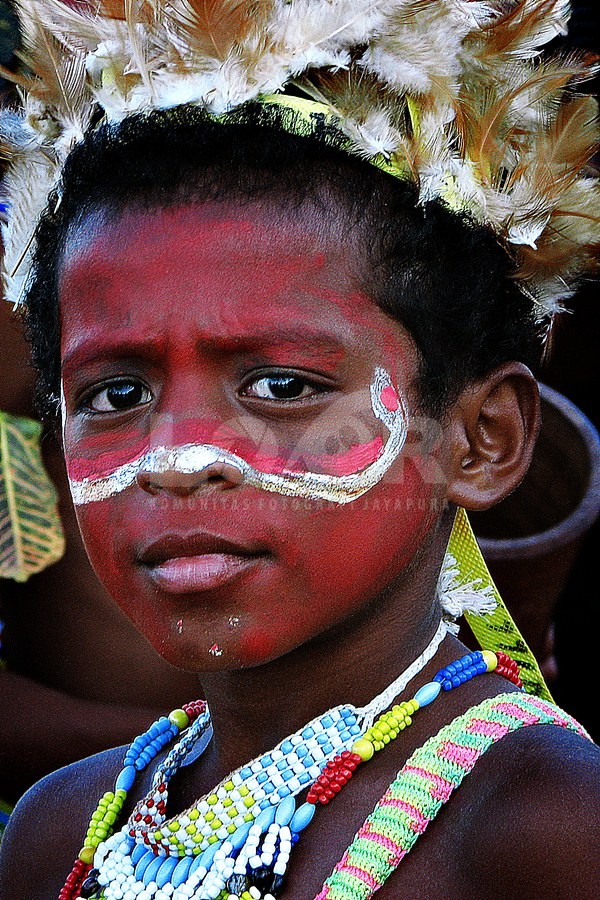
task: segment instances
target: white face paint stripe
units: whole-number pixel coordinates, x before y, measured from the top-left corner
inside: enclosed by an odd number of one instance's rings
[[[408,431],[408,417],[405,407],[392,384],[389,374],[383,368],[377,367],[370,389],[373,412],[389,431],[389,436],[380,456],[362,471],[340,476],[308,472],[298,473],[291,472],[278,474],[261,472],[237,455],[209,444],[188,444],[177,447],[157,447],[145,453],[138,459],[123,465],[107,476],[97,478],[69,479],[74,504],[80,505],[103,500],[115,495],[134,484],[140,472],[157,475],[172,472],[187,474],[199,473],[216,464],[226,465],[236,468],[243,477],[243,483],[260,489],[290,497],[344,504],[354,501],[379,483],[403,449]],[[390,388],[398,402],[397,409],[389,410],[382,400],[382,392]]]

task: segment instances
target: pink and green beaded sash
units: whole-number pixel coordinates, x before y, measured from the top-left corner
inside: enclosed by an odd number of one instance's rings
[[[447,725],[414,752],[357,833],[352,843],[314,900],[368,900],[381,887],[414,845],[416,841],[485,751],[500,738],[524,726],[553,724],[568,728],[587,738],[588,734],[575,720],[552,704],[526,693],[507,693],[484,701]]]

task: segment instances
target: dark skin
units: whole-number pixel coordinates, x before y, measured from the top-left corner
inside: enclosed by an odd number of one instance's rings
[[[343,701],[362,706],[380,691],[420,653],[435,631],[439,617],[435,587],[457,504],[482,510],[505,496],[525,475],[538,426],[536,381],[521,363],[506,363],[464,390],[441,422],[441,439],[422,442],[418,450],[411,429],[403,455],[370,494],[382,502],[375,517],[368,505],[294,511],[278,499],[269,514],[278,527],[269,536],[268,553],[245,580],[233,580],[226,588],[196,591],[189,602],[165,593],[135,559],[128,526],[149,522],[148,509],[181,528],[181,499],[233,496],[249,490],[221,471],[195,478],[139,479],[136,485],[107,500],[78,510],[88,550],[103,578],[141,629],[170,658],[203,660],[202,682],[213,713],[215,739],[201,761],[179,772],[170,795],[169,812],[174,815],[205,793],[232,770],[275,744],[317,714]],[[349,241],[340,249],[336,224],[321,228],[310,207],[292,219],[276,210],[251,209],[242,214],[227,206],[176,209],[165,232],[166,219],[133,212],[133,220],[78,233],[66,260],[62,292],[65,358],[83,338],[97,344],[89,311],[99,304],[114,314],[115,329],[132,333],[126,357],[119,349],[119,376],[138,379],[148,388],[125,413],[81,414],[80,392],[65,363],[67,461],[106,429],[114,443],[151,428],[168,410],[174,416],[225,414],[226,404],[235,403],[239,422],[269,414],[274,429],[287,430],[299,414],[315,422],[316,440],[330,415],[362,401],[360,389],[374,363],[392,369],[395,359],[403,360],[392,374],[409,412],[409,423],[418,419],[420,408],[414,383],[417,354],[407,332],[349,287],[355,285],[356,248]],[[595,897],[599,873],[596,837],[600,829],[600,751],[575,734],[553,727],[529,727],[501,740],[478,763],[457,794],[382,890],[383,898]],[[5,839],[1,888],[11,900],[45,900],[59,892],[71,861],[77,855],[89,817],[122,765],[122,750],[111,751],[46,778],[21,801]],[[446,695],[416,716],[412,726],[370,762],[326,810],[321,811],[294,850],[284,897],[304,900],[315,895],[355,833],[412,751],[454,717],[485,698],[514,689],[501,678],[490,674]],[[307,310],[307,327],[326,327],[342,354],[337,356],[329,390],[292,407],[257,403],[245,368],[240,332],[254,333],[260,299],[273,311],[272,278],[261,284],[279,236],[287,254],[312,260],[299,281],[282,286],[286,317],[297,323]],[[166,270],[154,269],[150,286],[131,280],[132,268],[146,247],[172,261],[191,226],[197,241],[194,255],[175,283]],[[324,558],[330,574],[340,553],[346,567],[352,567],[351,549],[338,546],[333,539],[338,524],[343,535],[355,526],[358,516],[366,571],[344,584],[341,573],[323,584],[312,577]],[[221,511],[194,523],[240,539],[261,524],[261,509],[256,500],[247,521]],[[440,499],[406,526],[382,501],[390,497]],[[116,368],[104,358],[98,371],[84,348],[76,372],[90,368],[93,403],[104,408],[103,378],[115,376]],[[453,637],[410,685],[409,694],[465,650]],[[217,267],[211,239],[225,221],[218,240],[236,237],[233,272]],[[82,300],[83,285],[106,285],[90,268],[107,259],[120,277],[101,298],[94,289]],[[298,371],[301,362],[291,350],[289,360],[267,349],[259,372]],[[235,325],[237,337],[213,369],[214,340]],[[381,544],[379,524],[387,533],[390,557],[377,556],[377,565],[390,572],[383,580],[368,567]],[[176,303],[177,317],[170,316],[171,295],[199,283],[193,303]],[[133,288],[119,289],[134,283],[143,293],[152,287],[152,318],[147,318]],[[270,644],[256,642],[266,606],[275,634]],[[106,549],[106,522],[119,520],[121,530],[112,549]],[[129,797],[127,810],[149,787],[151,773],[145,773]],[[231,634],[221,625],[234,607],[240,610],[240,628]],[[111,315],[103,317],[106,358],[111,357]],[[186,601],[186,632],[169,626]],[[296,536],[297,554],[291,564],[286,556],[288,530]],[[178,341],[161,340],[187,316]],[[310,385],[321,373],[322,363],[307,364]],[[222,656],[211,655],[204,646],[217,636]],[[320,559],[305,551],[313,541],[322,549]],[[331,598],[324,611],[320,590],[327,589]],[[151,240],[154,226],[163,236],[160,246]],[[263,590],[271,584],[284,585],[287,592]],[[125,584],[138,584],[134,599]],[[197,390],[196,376],[200,371],[203,392]]]

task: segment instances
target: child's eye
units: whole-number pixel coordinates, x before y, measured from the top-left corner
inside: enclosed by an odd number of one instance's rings
[[[121,379],[110,383],[88,395],[85,401],[85,406],[95,412],[111,412],[127,410],[139,405],[147,404],[152,398],[151,393],[143,383],[135,380]]]
[[[245,395],[265,400],[290,401],[304,399],[312,396],[322,391],[323,387],[308,381],[305,377],[295,374],[279,373],[258,378],[247,384],[243,391]]]

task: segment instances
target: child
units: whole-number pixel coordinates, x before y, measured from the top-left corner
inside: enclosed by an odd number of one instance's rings
[[[565,278],[585,269],[595,226],[588,212],[594,188],[580,173],[589,145],[589,105],[573,97],[558,111],[558,94],[584,63],[538,69],[520,59],[563,25],[564,4],[351,4],[222,4],[125,5],[126,22],[65,9],[49,1],[27,9],[40,34],[49,28],[76,61],[86,49],[88,77],[108,121],[76,91],[76,64],[62,80],[74,105],[58,127],[47,106],[32,108],[44,133],[36,163],[46,165],[49,134],[62,176],[37,227],[31,273],[22,286],[47,415],[60,415],[71,488],[88,554],[103,583],[138,628],[168,661],[200,674],[206,701],[175,710],[131,745],[78,763],[38,783],[18,806],[4,840],[2,886],[10,898],[284,898],[400,897],[593,897],[597,888],[600,754],[575,722],[544,700],[521,693],[515,667],[502,652],[469,653],[452,633],[451,620],[466,607],[475,628],[519,656],[527,686],[544,695],[536,668],[482,575],[462,509],[485,509],[514,489],[527,469],[538,426],[537,386],[530,370],[541,353],[539,305],[551,309]],[[409,50],[431,81],[408,91],[390,60],[406,62]],[[265,96],[276,82],[274,49],[285,50],[289,93]],[[581,154],[560,156],[567,123]],[[298,38],[300,26],[321,29],[322,40]]]

